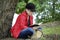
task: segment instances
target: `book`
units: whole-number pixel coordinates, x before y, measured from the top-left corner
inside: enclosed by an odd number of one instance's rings
[[[32,27],[36,27],[41,25],[35,24],[29,26]]]

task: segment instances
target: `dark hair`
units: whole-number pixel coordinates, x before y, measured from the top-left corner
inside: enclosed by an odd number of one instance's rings
[[[33,3],[29,3],[26,5],[26,9],[28,9],[32,11],[35,11],[35,5]]]

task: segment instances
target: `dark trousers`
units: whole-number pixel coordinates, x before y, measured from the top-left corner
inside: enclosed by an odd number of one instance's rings
[[[25,39],[31,38],[32,34],[33,36],[34,30],[33,29],[29,27],[29,28],[22,30],[18,37],[18,38]]]

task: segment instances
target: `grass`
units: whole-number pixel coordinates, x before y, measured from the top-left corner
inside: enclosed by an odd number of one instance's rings
[[[60,35],[60,26],[56,26],[58,27],[44,27],[42,28],[43,34],[48,35],[52,34],[56,34]],[[41,37],[40,40],[49,40],[44,37]],[[50,38],[50,40],[51,40],[51,39]],[[59,40],[60,40],[60,39],[59,38]]]
[[[56,26],[58,27],[44,27],[42,31],[43,31],[43,34],[49,34],[47,35],[52,34],[60,34],[60,26]]]

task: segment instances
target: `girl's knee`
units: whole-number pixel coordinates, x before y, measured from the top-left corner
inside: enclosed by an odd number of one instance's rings
[[[31,32],[33,35],[34,31],[32,28],[31,28],[28,28],[29,32]]]

